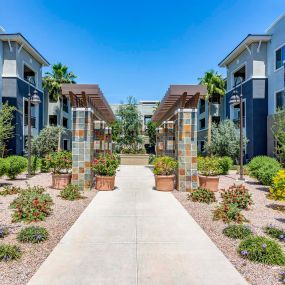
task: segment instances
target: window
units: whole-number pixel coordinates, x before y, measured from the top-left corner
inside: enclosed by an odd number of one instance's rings
[[[68,139],[64,139],[63,142],[63,150],[69,150],[69,140]]]
[[[213,116],[212,119],[212,123],[219,124],[220,122],[220,116]]]
[[[275,97],[275,107],[276,111],[279,109],[283,109],[284,107],[284,92],[282,91],[278,92],[276,92]]]
[[[35,110],[36,106],[35,105],[31,103],[31,124],[32,128],[36,128],[36,114]],[[27,126],[28,126],[28,102],[26,99],[24,102],[24,125]]]
[[[203,99],[200,100],[200,104],[199,113],[201,114],[205,112],[205,100]]]
[[[211,102],[214,104],[220,104],[220,95],[216,94],[212,94],[214,95],[211,97]]]
[[[50,115],[49,118],[49,125],[52,126],[57,126],[57,115]]]
[[[233,87],[240,84],[241,82],[245,81],[246,77],[246,69],[245,65],[239,69],[235,72],[234,72],[233,76],[234,78]]]
[[[200,129],[205,129],[206,123],[206,122],[205,118],[204,118],[200,120]]]
[[[68,100],[64,95],[63,100],[63,111],[67,113],[68,113]]]
[[[151,115],[148,115],[144,116],[144,125],[147,126],[147,125],[151,120],[152,116]]]
[[[24,75],[23,73],[24,80],[25,80],[31,84],[35,86],[36,86],[36,74],[33,70],[28,67],[29,66],[24,65]]]
[[[64,128],[68,128],[68,119],[64,117],[63,118],[63,126]]]
[[[275,51],[275,68],[276,70],[282,67],[283,65],[284,60],[285,62],[285,44],[284,46],[280,48]]]
[[[55,100],[55,98],[49,94],[49,102],[51,103],[55,103],[59,100]]]

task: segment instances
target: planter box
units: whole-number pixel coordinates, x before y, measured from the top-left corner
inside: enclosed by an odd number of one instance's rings
[[[205,188],[213,192],[214,192],[218,191],[219,180],[219,176],[205,176],[199,175],[199,185],[201,188]]]
[[[149,155],[147,154],[120,154],[120,164],[123,165],[148,165],[149,163]]]
[[[156,190],[161,191],[173,191],[175,187],[175,175],[170,175],[166,176],[162,175],[155,175],[155,186]]]
[[[101,176],[97,175],[96,178],[96,187],[95,185],[96,190],[103,191],[110,191],[114,189],[115,185],[115,176]]]
[[[59,190],[63,189],[71,183],[71,174],[52,174],[52,188],[59,189]]]

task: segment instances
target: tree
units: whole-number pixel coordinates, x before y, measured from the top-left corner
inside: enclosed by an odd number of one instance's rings
[[[117,112],[117,116],[119,117],[118,121],[120,133],[118,136],[117,141],[119,143],[120,147],[124,149],[128,149],[134,152],[136,152],[142,149],[142,145],[143,141],[141,134],[142,130],[142,123],[141,116],[138,110],[136,101],[134,97],[128,97],[128,103],[120,106]]]
[[[14,124],[12,124],[13,116],[14,118],[13,113],[16,109],[15,107],[11,106],[8,105],[8,101],[7,103],[3,104],[1,109],[0,110],[0,147],[1,157],[3,157],[5,153],[7,143],[14,135]]]
[[[216,96],[224,96],[225,94],[225,83],[221,75],[214,71],[215,70],[211,70],[206,72],[205,73],[203,77],[204,78],[199,78],[200,82],[200,84],[205,85],[207,88],[207,92],[206,99],[208,102],[208,143],[211,143],[211,139],[212,117],[212,99]]]
[[[62,84],[67,83],[75,83],[75,79],[78,77],[72,72],[68,71],[68,67],[66,65],[62,65],[62,63],[57,63],[52,66],[52,68],[51,72],[47,72],[45,73],[45,77],[43,77],[43,88],[48,92],[49,96],[49,97],[53,99],[53,101],[59,101],[60,105],[59,111],[60,125],[62,125],[62,111],[63,107],[61,95],[61,88]],[[58,140],[58,148],[60,151],[60,148],[61,134],[59,133],[60,136]]]
[[[275,154],[280,163],[284,164],[285,158],[285,114],[284,110],[281,109],[280,108],[274,116],[273,119],[272,133],[275,141]]]
[[[227,120],[222,121],[219,125],[213,124],[212,133],[212,138],[211,142],[206,144],[206,151],[214,155],[221,156],[228,156],[235,160],[239,157],[240,147],[240,138],[239,131],[235,125],[232,121],[227,119]],[[247,142],[247,138],[244,138],[244,147]]]
[[[149,143],[151,147],[154,147],[156,143],[156,133],[157,123],[153,122],[154,121],[149,121],[147,125],[147,127],[146,132],[149,138]]]

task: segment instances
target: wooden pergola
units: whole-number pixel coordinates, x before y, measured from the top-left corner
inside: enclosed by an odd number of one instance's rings
[[[116,120],[115,116],[111,108],[99,87],[99,85],[95,84],[62,84],[62,95],[68,97],[71,103],[72,107],[80,108],[81,107],[86,108],[90,107],[94,109],[95,115],[98,119],[106,121],[108,124]]]

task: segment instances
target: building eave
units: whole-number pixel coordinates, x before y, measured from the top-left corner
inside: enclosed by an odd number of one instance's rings
[[[3,41],[14,41],[20,44],[21,46],[23,43],[23,48],[32,56],[43,66],[49,66],[50,64],[31,44],[21,33],[15,33],[13,34],[0,34],[0,40]]]
[[[271,35],[265,34],[259,34],[261,35],[255,34],[249,34],[246,38],[242,40],[242,42],[235,47],[219,64],[219,67],[225,67],[230,63],[237,57],[249,46],[253,43],[256,42],[267,42],[271,40]]]

